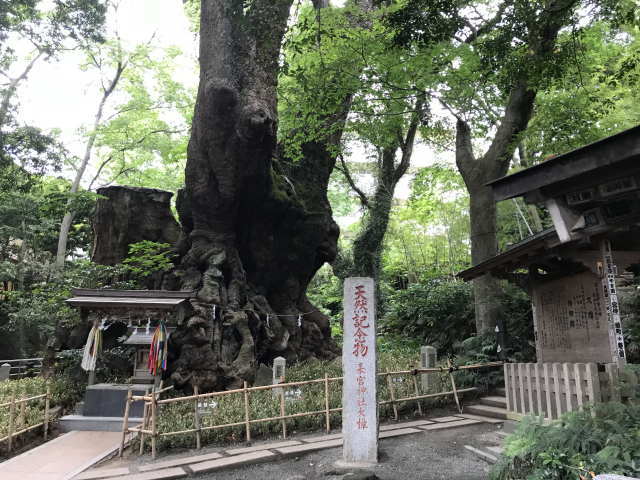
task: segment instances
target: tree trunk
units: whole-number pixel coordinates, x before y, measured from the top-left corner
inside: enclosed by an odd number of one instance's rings
[[[482,185],[478,188],[470,191],[470,231],[472,264],[475,265],[498,254],[497,243],[497,212],[492,190]],[[501,292],[499,281],[489,274],[476,278],[473,283],[476,325],[477,333],[489,332],[495,327],[499,306],[498,298]]]
[[[201,391],[237,387],[245,380],[252,381],[257,364],[283,355],[289,362],[311,358],[332,358],[339,351],[331,339],[328,319],[311,305],[306,296],[307,285],[319,267],[335,257],[338,232],[326,196],[326,183],[332,168],[330,156],[325,149],[312,145],[305,146],[302,165],[285,168],[276,161],[277,99],[276,93],[279,52],[292,0],[256,0],[244,9],[235,2],[220,0],[202,0],[200,29],[200,80],[188,152],[185,191],[179,194],[177,205],[184,233],[178,277],[182,289],[195,289],[198,295],[191,301],[194,314],[182,323],[170,339],[169,375],[179,388],[198,385]],[[314,163],[315,169],[301,168],[306,162]]]

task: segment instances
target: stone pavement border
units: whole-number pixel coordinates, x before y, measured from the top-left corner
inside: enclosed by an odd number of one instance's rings
[[[96,469],[87,471],[75,477],[74,480],[97,480],[101,479],[128,480],[161,480],[186,477],[194,473],[201,473],[242,466],[254,463],[273,460],[290,455],[299,455],[323,449],[338,447],[342,445],[342,433],[334,433],[291,440],[266,443],[249,447],[229,449],[222,451],[144,464],[137,467],[137,473],[130,468]],[[491,419],[475,416],[468,418],[464,415],[458,415],[398,423],[381,426],[379,435],[380,439],[390,438],[433,430],[447,429],[483,423],[494,423]]]

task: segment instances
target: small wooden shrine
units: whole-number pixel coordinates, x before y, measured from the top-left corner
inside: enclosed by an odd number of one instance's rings
[[[162,373],[161,368],[151,372],[149,358],[153,339],[158,329],[162,331],[166,341],[168,336],[182,320],[188,316],[191,308],[189,300],[194,294],[190,291],[146,291],[99,289],[72,289],[73,297],[66,300],[69,305],[80,309],[81,318],[88,322],[92,327],[88,343],[90,348],[85,347],[85,357],[88,351],[94,355],[99,355],[99,340],[90,345],[91,335],[101,338],[98,330],[103,330],[115,323],[127,325],[127,337],[123,344],[135,347],[134,366],[131,379],[125,384],[95,384],[95,358],[86,365],[83,357],[83,369],[88,365],[89,380],[81,415],[71,415],[62,418],[62,429],[85,429],[116,430],[120,428],[127,392],[130,388],[136,394],[141,395],[153,388],[152,384],[158,384]],[[132,411],[131,417],[142,417],[142,412]]]
[[[497,201],[521,197],[527,202],[545,205],[554,226],[508,248],[504,252],[460,273],[461,279],[471,280],[487,273],[516,282],[528,290],[532,301],[537,360],[538,365],[551,362],[574,362],[581,365],[589,364],[614,365],[617,369],[625,363],[625,350],[619,304],[617,283],[624,271],[640,264],[640,125],[568,153],[554,157],[537,165],[493,181],[489,184]],[[563,393],[565,405],[571,405],[571,396],[580,396],[583,366],[574,367],[582,373],[575,378],[572,365],[563,381],[573,389]]]

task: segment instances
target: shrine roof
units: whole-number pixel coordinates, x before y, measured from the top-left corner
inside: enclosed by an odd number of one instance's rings
[[[69,305],[80,307],[109,308],[131,308],[172,309],[185,302],[195,294],[191,291],[136,290],[89,289],[72,289],[73,297],[66,300]]]
[[[498,271],[505,273],[510,272],[526,265],[526,261],[532,257],[542,253],[548,249],[551,245],[559,243],[558,237],[554,228],[549,228],[529,237],[518,243],[511,246],[507,249],[499,254],[463,271],[459,272],[457,276],[465,281],[469,281],[487,273],[494,273]]]
[[[509,175],[491,181],[487,185],[491,187],[496,201],[522,196],[553,184],[572,179],[578,176],[591,173],[599,169],[614,166],[619,167],[620,162],[629,161],[636,169],[640,164],[640,125],[571,151],[551,158],[541,163]]]

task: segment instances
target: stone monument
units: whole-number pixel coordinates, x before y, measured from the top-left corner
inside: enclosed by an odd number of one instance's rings
[[[353,277],[344,280],[344,335],[342,361],[343,365],[343,394],[342,405],[343,461],[337,464],[346,467],[360,467],[365,468],[378,463],[378,424],[376,346],[376,313],[375,290],[373,278]]]

